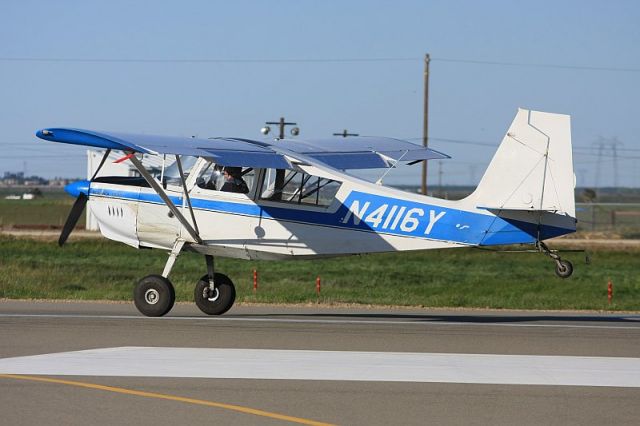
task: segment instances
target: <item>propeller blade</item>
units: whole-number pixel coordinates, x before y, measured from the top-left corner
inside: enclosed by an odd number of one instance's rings
[[[79,218],[82,214],[85,208],[88,198],[84,193],[80,193],[74,203],[60,235],[58,242],[59,246],[63,246],[72,231],[75,227]]]

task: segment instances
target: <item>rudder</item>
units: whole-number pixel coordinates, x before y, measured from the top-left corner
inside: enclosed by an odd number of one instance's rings
[[[573,169],[570,122],[570,116],[566,115],[519,109],[512,123],[477,188],[466,200],[478,207],[494,210],[518,210],[551,212],[575,218],[575,204],[574,193],[575,179]]]

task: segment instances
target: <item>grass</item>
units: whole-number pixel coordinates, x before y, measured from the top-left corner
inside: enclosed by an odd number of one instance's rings
[[[514,254],[468,249],[383,254],[310,261],[256,262],[217,258],[216,269],[230,276],[235,283],[239,302],[290,303],[349,303],[410,306],[539,309],[640,310],[640,277],[637,259],[640,252],[598,251],[590,253],[591,265],[585,265],[582,253],[571,253],[566,257],[574,262],[575,271],[571,279],[563,280],[555,277],[551,260],[539,254]],[[157,250],[137,250],[106,240],[71,241],[62,249],[52,242],[0,237],[0,298],[25,298],[130,300],[134,284],[144,275],[162,272],[167,253]],[[179,259],[171,275],[178,301],[192,301],[195,281],[206,272],[203,257],[185,252]],[[607,282],[610,277],[614,284],[614,304],[607,304]],[[255,267],[259,273],[259,290],[254,294],[252,290],[252,272]],[[315,293],[315,280],[318,275],[323,280],[320,298]]]
[[[50,226],[61,227],[65,222],[75,200],[70,197],[64,197],[62,198],[42,198],[31,200],[14,200],[0,199],[0,227],[5,226],[31,226],[35,225],[42,226]],[[84,226],[85,222],[85,215],[82,215],[79,221],[79,226]]]

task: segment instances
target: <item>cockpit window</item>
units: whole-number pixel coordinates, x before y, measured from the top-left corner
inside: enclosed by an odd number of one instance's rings
[[[307,174],[293,170],[271,169],[266,169],[264,177],[261,194],[261,199],[306,205],[326,207],[331,205],[340,186],[340,182]]]
[[[208,162],[202,169],[196,181],[196,185],[203,189],[246,194],[250,192],[253,187],[255,179],[255,172],[252,168],[232,167],[218,165],[212,162]]]

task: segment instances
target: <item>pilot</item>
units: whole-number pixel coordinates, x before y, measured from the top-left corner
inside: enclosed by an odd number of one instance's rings
[[[245,194],[249,192],[249,189],[246,183],[242,177],[242,167],[225,167],[223,173],[224,171],[224,183],[220,190],[227,192],[243,193]]]
[[[214,165],[212,170],[209,169],[209,166],[203,171],[196,181],[197,186],[204,189],[213,190],[217,190],[217,183],[222,174],[223,166],[218,165]]]

